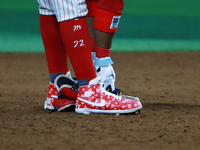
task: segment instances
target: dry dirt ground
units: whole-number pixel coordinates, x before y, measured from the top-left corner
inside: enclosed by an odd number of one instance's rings
[[[123,52],[113,52],[112,57],[114,64],[115,71],[117,75],[116,86],[122,89],[123,94],[141,97],[140,98],[144,108],[139,115],[113,115],[97,114],[83,115],[77,114],[73,111],[69,112],[52,112],[43,109],[43,104],[47,93],[49,78],[45,55],[44,53],[0,53],[0,150],[6,150],[10,149],[17,150],[53,150],[57,149],[62,150],[87,150],[91,149],[100,150],[188,150],[200,150],[200,51],[198,52]]]

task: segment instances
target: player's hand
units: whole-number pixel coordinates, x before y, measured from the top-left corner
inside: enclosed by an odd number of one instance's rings
[[[113,68],[112,65],[108,65],[108,66],[101,67],[95,66],[96,70],[97,76],[100,76],[101,80],[102,80],[104,89],[110,92],[113,92],[115,89],[115,78],[116,76]]]

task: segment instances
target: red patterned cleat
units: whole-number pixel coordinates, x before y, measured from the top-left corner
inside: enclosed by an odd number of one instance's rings
[[[54,108],[52,111],[64,111],[65,109],[65,111],[69,109],[70,111],[70,108],[73,109],[74,112],[75,104],[75,100],[65,99],[59,99],[59,98],[55,100],[54,101],[52,104]]]
[[[79,88],[78,96],[76,102],[76,106],[75,111],[78,113],[84,114],[97,113],[117,114],[122,114],[133,113],[138,111],[142,109],[142,105],[138,99],[134,100],[135,99],[126,99],[121,96],[118,96],[109,92],[108,92],[101,86],[101,82],[99,77],[96,78],[90,81],[89,85],[80,87]]]
[[[50,83],[49,82],[48,94],[47,95],[47,99],[45,101],[44,105],[44,109],[50,109],[50,110],[54,109],[53,105],[52,104],[56,98],[57,99],[58,99],[59,93],[55,87],[54,84]]]

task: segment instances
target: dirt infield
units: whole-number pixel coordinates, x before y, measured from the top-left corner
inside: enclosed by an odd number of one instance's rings
[[[116,86],[122,89],[123,94],[141,97],[140,98],[144,108],[139,115],[107,115],[99,114],[81,115],[74,112],[51,112],[43,109],[43,103],[46,97],[49,77],[46,62],[45,54],[26,54],[0,53],[0,136],[0,150],[12,149],[15,150],[53,150],[57,149],[78,150],[87,150],[91,149],[102,150],[178,150],[200,150],[200,52],[148,52],[144,53],[134,52],[120,53],[114,52],[112,56],[117,77]]]

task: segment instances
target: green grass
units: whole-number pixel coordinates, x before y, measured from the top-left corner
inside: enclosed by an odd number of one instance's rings
[[[19,0],[21,1],[17,0],[1,0],[0,3],[0,10],[6,10],[11,11],[16,10],[14,11],[19,10],[24,10],[24,14],[27,11],[37,11],[38,9],[38,5],[37,0]]]
[[[126,14],[148,15],[170,15],[175,16],[173,15],[180,16],[200,16],[199,10],[200,2],[199,0],[151,0],[141,0],[137,1],[131,0],[125,0],[125,5],[123,13]],[[0,1],[0,10],[18,10],[33,11],[37,11],[38,7],[37,0],[19,0],[21,1],[13,0],[4,0]]]
[[[33,34],[1,34],[0,37],[0,52],[44,52],[44,50],[41,37],[39,36],[41,35]]]
[[[122,17],[119,28],[114,37],[113,46],[114,51],[126,50],[127,51],[138,51],[178,50],[200,50],[200,42],[198,42],[200,38],[200,14],[199,12],[200,0],[167,0],[169,1],[161,0],[141,0],[139,1],[125,0],[125,4]],[[34,52],[44,51],[40,34],[38,5],[36,0],[23,0],[19,1],[13,0],[2,1],[0,3],[0,52],[21,52],[19,51],[28,52],[36,51]]]
[[[114,38],[112,46],[112,51],[161,51],[159,50],[166,51],[195,51],[200,50],[200,44],[199,40],[172,40],[152,39],[142,39],[122,38]],[[3,35],[3,39],[0,35],[0,41],[2,41],[0,44],[1,49],[3,49],[2,52],[44,52],[43,46],[41,38],[37,35],[23,34],[13,34],[11,35]]]
[[[123,13],[128,14],[147,15],[151,15],[174,16],[200,16],[199,10],[200,2],[199,0],[137,0],[139,1],[133,0],[128,0],[130,1],[125,0],[125,5]]]
[[[162,40],[164,39],[130,39],[124,38],[126,39],[120,38],[116,38],[113,40],[113,44],[112,49],[115,51],[138,51],[142,52],[149,51],[199,51],[200,49],[200,44],[199,40],[186,40],[174,39],[172,40],[168,39]]]

